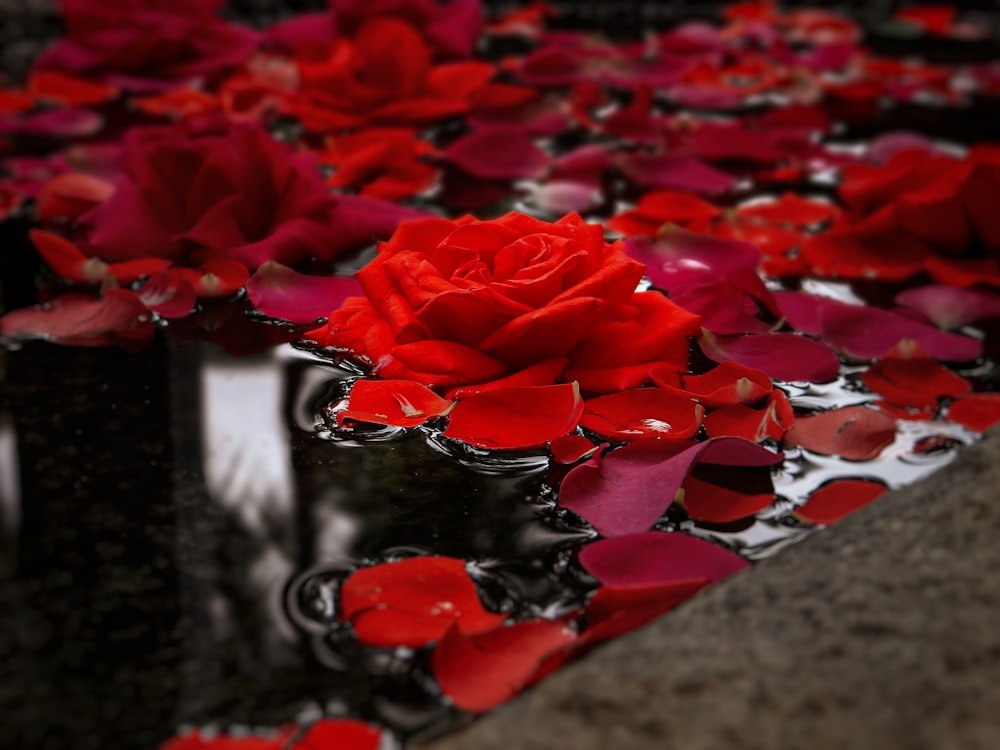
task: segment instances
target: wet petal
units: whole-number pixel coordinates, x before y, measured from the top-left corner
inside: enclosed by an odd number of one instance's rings
[[[720,363],[730,360],[745,366],[761,370],[774,379],[788,381],[830,382],[839,375],[840,363],[835,354],[824,344],[796,334],[786,333],[723,337],[704,331],[698,341],[702,350],[708,358]]]
[[[658,388],[639,388],[586,400],[580,422],[581,426],[598,434],[615,440],[628,441],[645,438],[687,439],[693,436],[700,427],[703,414],[703,408],[689,397]]]
[[[848,515],[870,503],[886,492],[888,488],[880,482],[868,480],[852,479],[837,479],[824,485],[812,492],[805,504],[796,508],[794,512],[796,516],[809,523],[827,525],[835,523]]]
[[[319,318],[328,316],[332,310],[338,309],[348,297],[360,295],[360,286],[354,278],[331,276],[312,276],[299,273],[288,267],[273,261],[263,263],[246,284],[247,294],[256,309],[271,317],[287,320],[293,323],[313,323]]]
[[[403,645],[418,648],[441,638],[453,623],[461,633],[474,633],[492,630],[505,620],[505,615],[489,612],[481,604],[474,584],[467,572],[465,562],[457,558],[425,556],[371,566],[354,572],[343,584],[340,595],[341,616],[352,623],[360,641],[369,645],[388,647]]]
[[[469,174],[479,178],[513,180],[541,177],[549,167],[550,157],[536,146],[532,138],[520,128],[506,127],[492,127],[480,129],[458,139],[442,152],[441,157]]]
[[[338,424],[342,425],[348,420],[403,427],[415,427],[434,417],[447,414],[454,402],[443,399],[427,387],[417,382],[405,380],[372,380],[362,379],[355,383],[350,393],[347,409],[337,414]]]
[[[797,418],[786,434],[786,439],[790,443],[824,455],[836,455],[848,460],[861,461],[873,459],[886,447],[894,441],[896,433],[896,421],[880,411],[863,406],[849,406]]]

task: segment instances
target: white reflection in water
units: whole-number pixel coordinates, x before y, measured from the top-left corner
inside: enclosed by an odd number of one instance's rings
[[[246,530],[256,536],[264,536],[270,519],[289,517],[293,503],[291,459],[289,453],[289,435],[281,415],[282,371],[272,354],[236,360],[216,354],[207,354],[201,374],[202,404],[202,438],[205,482],[209,493],[214,500],[237,515]]]
[[[0,413],[0,527],[12,536],[16,535],[21,519],[21,505],[19,467],[17,447],[17,436],[13,420],[8,414]]]

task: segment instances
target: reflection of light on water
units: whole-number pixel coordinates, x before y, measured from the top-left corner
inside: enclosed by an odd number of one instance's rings
[[[7,414],[0,414],[0,526],[12,536],[16,535],[21,519],[21,505],[19,467],[17,444],[17,436],[13,421]]]

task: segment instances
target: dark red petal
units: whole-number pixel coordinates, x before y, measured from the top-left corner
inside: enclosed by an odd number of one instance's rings
[[[361,380],[355,383],[350,394],[347,409],[337,414],[337,422],[343,426],[345,419],[371,423],[404,427],[415,427],[434,417],[446,414],[453,407],[453,402],[442,398],[425,386],[417,382],[404,380]]]
[[[748,243],[694,234],[676,227],[672,227],[667,231],[662,231],[655,239],[635,238],[624,242],[629,256],[646,265],[646,276],[658,287],[669,290],[683,284],[708,281],[730,276],[741,270],[755,271],[761,256],[760,251]]]
[[[579,639],[580,646],[589,645],[612,638],[638,628],[690,598],[711,582],[706,578],[697,578],[689,580],[672,581],[661,583],[639,584],[616,586],[602,586],[586,604],[587,627]]]
[[[849,406],[812,415],[798,417],[785,435],[788,442],[822,454],[840,456],[844,459],[862,461],[877,457],[883,449],[894,441],[896,433],[896,421],[880,411],[862,406]]]
[[[477,394],[458,401],[449,416],[449,423],[443,435],[483,448],[496,449],[511,449],[539,447],[574,430],[583,411],[584,406],[576,383],[554,385],[514,387]]]
[[[287,320],[293,323],[313,323],[317,319],[329,315],[330,311],[339,308],[348,297],[360,294],[360,286],[354,278],[331,276],[311,276],[298,273],[291,268],[272,261],[267,261],[259,267],[246,284],[247,294],[256,309],[271,317]]]
[[[699,375],[682,375],[681,380],[683,389],[707,408],[713,409],[740,404],[749,404],[760,400],[772,390],[771,380],[763,371],[731,361],[724,361],[706,373]]]
[[[689,516],[694,520],[720,524],[750,517],[774,503],[774,492],[768,467],[723,467],[715,465],[702,465],[694,469],[684,481],[682,503]]]
[[[39,195],[36,206],[36,217],[42,221],[77,219],[89,210],[107,199],[114,191],[113,185],[92,176],[74,172],[69,172],[54,177],[46,183]]]
[[[39,230],[31,230],[29,235],[32,242],[46,263],[54,273],[63,278],[79,283],[97,284],[103,282],[109,274],[108,266],[98,258],[89,258],[74,244],[63,238],[51,233]]]
[[[742,365],[758,369],[777,380],[792,381],[829,382],[835,379],[839,373],[840,363],[835,354],[826,346],[821,343],[797,334],[783,333],[727,337],[716,337],[705,330],[698,341],[704,354],[714,361],[721,363],[730,360]]]
[[[471,175],[485,179],[498,179],[511,180],[541,177],[549,167],[550,157],[535,145],[534,141],[521,128],[491,127],[477,130],[457,140],[441,153],[441,157]]]
[[[580,554],[580,561],[583,567],[603,585],[622,586],[683,582],[698,579],[718,581],[750,566],[747,561],[722,547],[683,533],[644,532],[597,541],[585,547]]]
[[[236,737],[222,733],[203,733],[197,729],[184,735],[172,738],[160,745],[159,750],[284,750],[297,729],[294,725],[280,728],[278,733],[269,736],[247,735]]]
[[[846,479],[838,479],[823,485],[812,493],[805,504],[795,509],[795,515],[809,523],[828,525],[835,523],[855,511],[868,504],[886,492],[888,488],[882,483],[868,480]]]
[[[216,298],[230,296],[245,286],[249,279],[249,272],[245,264],[235,260],[221,258],[208,261],[194,269],[194,278],[191,279],[198,296],[202,298]]]
[[[180,318],[187,316],[193,309],[198,301],[193,287],[185,277],[171,268],[151,275],[136,292],[139,297],[147,307],[167,319]]]
[[[660,155],[634,154],[625,153],[618,157],[618,166],[622,173],[631,181],[645,187],[691,192],[701,195],[713,195],[725,192],[731,188],[735,182],[735,178],[731,175],[714,168],[694,156],[673,153]]]
[[[464,710],[479,713],[485,712],[510,699],[530,683],[546,657],[567,647],[576,640],[575,633],[559,621],[536,620],[519,623],[475,635],[466,635],[457,627],[450,628],[432,654],[432,669],[444,693],[455,705]]]
[[[463,559],[429,556],[411,558],[361,569],[352,574],[343,584],[340,594],[341,617],[351,621],[360,641],[370,645],[390,647],[400,645],[419,647],[441,638],[454,622],[462,633],[475,633],[491,630],[504,621],[506,615],[488,612],[481,604],[474,584],[468,574]]]
[[[685,448],[683,442],[646,440],[633,443],[603,456],[596,454],[588,461],[572,469],[563,480],[559,493],[559,505],[572,511],[592,524],[602,536],[612,537],[648,531],[673,501],[693,466],[700,461],[722,465],[749,466],[770,466],[783,461],[782,457],[748,441],[737,438],[714,438]]]

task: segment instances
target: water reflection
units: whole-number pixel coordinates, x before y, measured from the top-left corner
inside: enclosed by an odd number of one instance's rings
[[[12,416],[8,413],[0,412],[0,527],[10,542],[4,545],[4,551],[10,552],[16,538],[21,516],[20,505],[21,507],[19,468],[17,445],[17,435]]]

